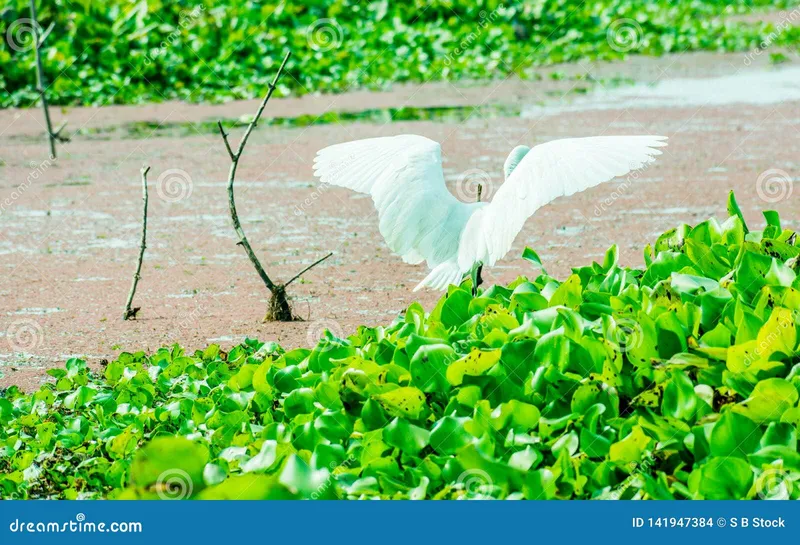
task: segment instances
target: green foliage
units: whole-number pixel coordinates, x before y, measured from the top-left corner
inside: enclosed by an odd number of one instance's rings
[[[429,314],[415,302],[390,327],[361,327],[345,340],[326,334],[314,348],[285,351],[276,344],[249,340],[225,354],[217,345],[189,356],[176,346],[151,355],[123,353],[97,374],[76,358],[48,372],[54,380],[30,395],[10,387],[0,398],[0,494],[5,498],[439,498],[706,498],[800,497],[797,425],[800,421],[798,335],[800,242],[774,212],[766,212],[766,228],[747,232],[732,197],[731,216],[723,223],[711,219],[695,226],[681,225],[661,235],[648,251],[645,269],[622,268],[614,246],[602,262],[576,268],[564,283],[541,272],[541,261],[532,250],[525,254],[535,265],[535,278],[520,277],[508,286],[493,286],[472,297],[470,281],[450,289]]]
[[[605,0],[581,3],[564,0],[513,1],[489,0],[417,0],[404,2],[345,0],[317,0],[305,2],[187,2],[175,0],[40,1],[39,16],[42,28],[54,27],[44,46],[44,66],[51,85],[49,94],[52,104],[124,104],[175,99],[218,102],[262,95],[288,47],[294,54],[278,93],[338,92],[357,87],[378,88],[397,82],[504,78],[512,74],[531,78],[531,67],[579,60],[618,59],[631,52],[652,55],[690,51],[754,51],[768,35],[772,47],[797,47],[798,28],[777,29],[772,23],[727,22],[724,16],[769,6],[776,8],[797,5],[797,0],[741,0],[730,2],[703,0]],[[33,53],[14,22],[28,17],[27,0],[10,0],[0,13],[2,35],[21,36],[13,48],[5,41],[0,49],[0,87],[5,88],[0,107],[29,106],[36,100]]]

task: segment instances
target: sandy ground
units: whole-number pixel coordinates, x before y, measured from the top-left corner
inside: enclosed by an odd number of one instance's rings
[[[193,351],[215,341],[227,348],[249,336],[291,347],[313,344],[324,328],[345,336],[360,324],[387,324],[414,299],[430,308],[440,294],[410,291],[427,273],[422,266],[405,265],[382,243],[371,199],[343,189],[319,187],[311,174],[315,151],[329,144],[366,137],[407,133],[421,134],[443,143],[446,177],[454,194],[472,200],[475,180],[487,184],[489,196],[500,186],[503,160],[514,145],[540,143],[554,138],[608,134],[665,134],[671,145],[657,163],[631,180],[618,180],[546,206],[529,221],[506,259],[483,275],[488,282],[505,282],[534,270],[518,257],[526,244],[537,249],[550,272],[562,277],[573,267],[599,258],[616,241],[624,264],[642,265],[641,248],[662,231],[681,222],[693,223],[724,213],[726,193],[733,188],[750,223],[761,225],[760,209],[775,208],[795,227],[799,209],[789,180],[800,177],[800,102],[784,101],[762,104],[711,104],[649,108],[592,109],[570,112],[544,109],[526,117],[483,117],[479,111],[463,123],[425,122],[333,124],[289,129],[262,127],[253,133],[237,175],[237,202],[244,229],[269,274],[283,281],[330,250],[336,255],[291,286],[295,311],[308,321],[289,323],[261,323],[268,294],[235,239],[228,214],[225,187],[229,161],[219,137],[204,130],[183,138],[160,137],[99,141],[77,134],[54,161],[47,161],[41,125],[38,109],[0,111],[0,372],[0,387],[15,383],[30,389],[45,378],[44,370],[77,355],[94,365],[123,351],[150,350],[176,342]],[[383,93],[360,93],[273,101],[267,115],[283,116],[404,105],[425,106],[496,104],[568,104],[576,95],[569,90],[585,81],[509,81],[479,84],[405,86]],[[660,59],[636,58],[624,64],[578,65],[562,69],[570,75],[590,73],[597,80],[619,76],[649,83],[680,77],[709,77],[769,69],[765,54],[745,64],[742,55],[685,55]],[[58,110],[55,118],[69,117],[71,130],[117,126],[131,121],[194,122],[253,113],[255,101],[217,106],[176,104]],[[136,322],[121,319],[138,251],[141,215],[140,167],[151,165],[148,246],[135,306],[143,307]]]

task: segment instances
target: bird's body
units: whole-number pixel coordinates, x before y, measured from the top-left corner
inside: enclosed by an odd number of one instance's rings
[[[459,284],[463,276],[479,265],[492,266],[507,253],[524,223],[535,211],[558,197],[574,194],[646,165],[661,153],[657,148],[667,145],[663,136],[610,136],[556,140],[531,148],[519,146],[512,151],[504,165],[505,181],[490,202],[462,203],[446,189],[442,166],[441,149],[438,143],[422,136],[402,135],[369,139],[333,145],[318,152],[315,162],[315,174],[324,183],[343,187],[371,195],[379,216],[380,231],[390,248],[407,263],[416,264],[426,261],[431,272],[416,288],[444,289],[450,284]]]

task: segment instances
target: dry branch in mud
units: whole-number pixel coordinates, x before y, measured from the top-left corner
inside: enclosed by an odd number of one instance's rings
[[[140,276],[146,244],[147,224],[148,194],[147,181],[147,173],[151,170],[149,166],[142,166],[141,173],[143,196],[143,209],[142,234],[136,269],[134,274],[130,291],[128,296],[124,313],[123,320],[136,319],[137,314],[141,307],[132,308],[132,303]]]
[[[52,29],[52,24],[40,37],[35,0],[30,0],[30,10],[32,22],[33,38],[33,48],[35,53],[37,84],[36,90],[40,98],[43,110],[50,150],[50,159],[57,159],[56,148],[55,142],[68,142],[69,138],[61,134],[66,125],[66,121],[61,124],[57,129],[53,130],[51,119],[49,113],[49,108],[46,96],[46,87],[40,49]]]
[[[328,254],[304,269],[286,283],[276,283],[267,274],[253,250],[242,228],[235,203],[234,186],[236,171],[246,144],[253,130],[257,125],[268,102],[274,91],[291,53],[287,52],[254,117],[247,127],[239,143],[235,153],[228,139],[229,134],[225,132],[222,123],[218,120],[218,127],[226,149],[231,161],[227,184],[227,189],[230,213],[234,229],[238,238],[238,244],[243,247],[260,278],[270,292],[271,295],[264,321],[294,321],[300,319],[293,313],[289,303],[286,288],[301,275],[330,257],[332,253]]]

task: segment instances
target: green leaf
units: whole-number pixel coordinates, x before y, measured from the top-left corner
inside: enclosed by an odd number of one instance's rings
[[[731,190],[728,195],[727,210],[729,216],[734,216],[738,217],[744,230],[745,234],[749,232],[743,215],[739,207],[734,194],[733,190]]]
[[[430,432],[422,428],[415,426],[404,419],[395,418],[390,424],[383,429],[383,439],[387,444],[395,447],[409,454],[415,455],[428,445],[430,438]]]
[[[416,420],[420,419],[427,411],[426,399],[424,393],[417,388],[411,387],[401,387],[375,397],[387,413],[395,417],[404,417]]]
[[[750,397],[734,407],[734,410],[759,423],[771,421],[779,421],[784,412],[796,405],[798,400],[798,392],[793,384],[784,379],[778,378],[770,378],[757,383]]]
[[[699,491],[705,499],[716,500],[744,498],[753,481],[753,473],[748,462],[740,458],[734,457],[712,457],[707,460],[698,472]]]
[[[545,275],[546,272],[539,256],[534,250],[526,246],[523,251],[522,258],[532,263],[540,268]]]
[[[446,370],[446,377],[450,384],[457,386],[463,382],[465,375],[476,376],[482,375],[499,362],[502,353],[501,349],[487,350],[486,351],[473,348],[468,355],[450,364]]]
[[[138,451],[131,466],[131,482],[138,487],[153,487],[165,497],[172,498],[187,498],[205,486],[203,475],[209,456],[208,448],[203,445],[181,437],[157,437],[151,441]]]
[[[715,424],[712,430],[710,443],[711,455],[720,457],[735,456],[744,458],[758,448],[760,437],[758,424],[744,416],[732,411],[726,411]]]

